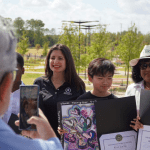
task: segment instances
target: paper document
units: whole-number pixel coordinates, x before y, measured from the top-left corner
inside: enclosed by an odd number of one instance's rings
[[[101,136],[99,140],[100,144],[101,150],[136,150],[136,144],[137,134],[136,132],[132,130],[132,131],[119,132],[110,134],[104,134]]]
[[[138,137],[137,150],[150,150],[150,126],[145,125],[144,124],[143,129],[139,129]]]

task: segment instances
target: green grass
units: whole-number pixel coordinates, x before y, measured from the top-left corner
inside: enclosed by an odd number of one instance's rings
[[[116,74],[112,77],[115,78],[127,78],[127,76],[123,75],[118,75]]]
[[[32,85],[35,79],[42,76],[41,74],[27,73],[25,73],[22,77],[22,81],[23,81],[25,85]]]
[[[44,74],[45,70],[46,69],[36,69],[30,68],[26,68],[26,72],[27,71],[39,72],[43,72]]]
[[[115,92],[115,91],[118,92],[126,92],[126,88],[112,88],[114,89],[110,89],[110,91]]]
[[[29,51],[25,54],[27,54],[31,53],[32,55],[36,55],[34,54],[38,55],[42,55],[43,51],[43,49],[42,48],[37,51],[35,48],[31,48],[27,50]],[[48,50],[49,50],[49,49],[48,48]]]
[[[125,71],[125,70],[124,66],[123,68],[118,68],[115,70],[120,71]],[[132,68],[129,68],[129,72],[133,71],[132,70]],[[127,71],[127,70],[126,69],[126,71]]]
[[[35,66],[39,66],[41,64],[37,63],[25,63],[24,66],[30,66],[34,67]]]

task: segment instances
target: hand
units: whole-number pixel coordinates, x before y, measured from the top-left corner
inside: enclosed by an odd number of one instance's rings
[[[60,128],[59,126],[58,129],[59,130],[57,130],[60,135],[67,133],[69,132],[65,130]]]
[[[37,129],[37,131],[28,131],[24,130],[22,131],[22,135],[32,138],[39,138],[44,140],[48,140],[49,138],[56,137],[56,135],[52,128],[47,119],[41,110],[40,108],[39,111],[39,117],[37,116],[33,116],[29,119],[26,121],[30,124],[35,124]],[[16,126],[19,126],[19,120],[18,120],[15,122]]]
[[[139,129],[143,129],[143,125],[140,121],[139,122],[140,118],[138,115],[137,118],[133,119],[135,121],[131,121],[132,124],[130,124],[130,128],[131,127],[135,130],[137,131]],[[133,124],[135,125],[132,125]]]

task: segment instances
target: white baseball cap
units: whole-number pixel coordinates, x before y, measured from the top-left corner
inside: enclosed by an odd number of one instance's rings
[[[14,35],[13,28],[13,27],[9,21],[4,18],[0,16],[0,83],[2,79],[2,77],[3,77],[5,73],[15,70],[16,66],[16,55],[15,51],[17,40]]]
[[[140,54],[140,58],[133,59],[129,62],[130,66],[134,66],[138,63],[140,59],[150,59],[150,45],[145,45],[141,53]]]

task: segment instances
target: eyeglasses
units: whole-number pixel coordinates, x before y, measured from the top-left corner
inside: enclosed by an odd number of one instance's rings
[[[143,70],[147,70],[145,69],[149,66],[150,68],[150,63],[146,64],[148,63],[142,63],[144,64],[140,64],[140,69]]]
[[[12,71],[13,77],[13,81],[15,81],[18,69],[19,68],[14,68],[16,69]]]
[[[12,71],[10,71],[13,75],[13,81],[15,81],[17,74],[18,68],[14,68],[16,69]],[[6,72],[3,76],[0,82],[0,85],[3,80],[5,76],[8,72]]]

